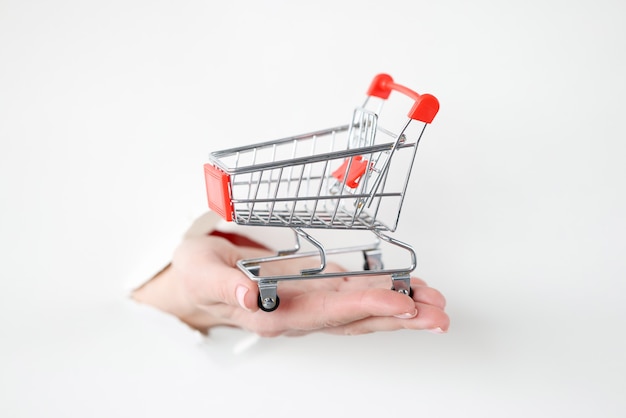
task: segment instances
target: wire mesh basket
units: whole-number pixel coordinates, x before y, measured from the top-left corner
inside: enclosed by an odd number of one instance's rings
[[[258,282],[260,290],[259,306],[266,311],[272,311],[278,307],[277,283],[282,280],[290,280],[335,277],[337,273],[324,273],[328,252],[347,251],[363,251],[370,265],[348,275],[391,274],[393,283],[392,288],[410,294],[409,274],[415,267],[415,253],[409,245],[394,239],[385,233],[396,231],[418,146],[427,125],[431,123],[439,109],[439,101],[430,94],[421,94],[396,83],[388,74],[379,74],[371,82],[364,104],[356,108],[348,124],[270,141],[212,152],[204,169],[209,207],[225,219],[242,225],[272,227],[285,227],[294,229],[297,243],[294,251],[282,251],[274,257],[240,261],[239,266],[250,278]],[[299,253],[299,236],[314,246],[320,259],[320,267],[299,272],[295,275],[266,277],[260,275],[260,265],[278,258],[312,256],[308,253]],[[373,246],[364,247],[360,246],[330,250],[305,231],[305,229],[370,230],[378,237]],[[406,121],[396,129],[381,126],[380,119],[383,106],[393,91],[401,92],[413,101]],[[380,239],[405,249],[410,253],[412,262],[404,269],[385,270],[379,260],[378,243]]]

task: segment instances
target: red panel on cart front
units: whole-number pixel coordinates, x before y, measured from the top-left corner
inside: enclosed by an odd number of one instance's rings
[[[230,176],[226,173],[211,164],[205,164],[204,166],[206,190],[209,208],[221,216],[227,221],[232,221],[233,208],[231,199],[230,188]]]

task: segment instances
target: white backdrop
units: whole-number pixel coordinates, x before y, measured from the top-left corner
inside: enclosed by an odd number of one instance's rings
[[[624,97],[626,93],[626,6],[620,1],[433,2],[411,1],[321,1],[305,3],[282,1],[0,1],[0,274],[0,415],[10,417],[212,416],[218,411],[227,416],[398,416],[411,413],[432,417],[623,417],[626,412],[626,345],[621,335],[626,320],[624,236],[626,232]],[[363,98],[371,77],[380,72],[390,73],[397,81],[439,98],[442,108],[422,142],[397,236],[414,244],[419,258],[416,273],[445,294],[452,323],[448,335],[401,332],[352,337],[313,336],[262,340],[239,354],[246,333],[221,329],[204,342],[176,323],[125,301],[126,286],[147,266],[159,268],[192,218],[205,210],[202,167],[210,151],[342,124]]]

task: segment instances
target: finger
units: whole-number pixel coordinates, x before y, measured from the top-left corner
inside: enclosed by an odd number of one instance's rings
[[[357,335],[387,331],[393,331],[402,329],[421,330],[427,330],[436,333],[445,333],[449,330],[450,320],[447,314],[441,309],[431,305],[418,304],[418,315],[411,319],[400,319],[392,317],[371,317],[340,326],[322,330],[327,333],[343,335]]]
[[[427,283],[422,279],[421,278],[412,276],[410,280],[412,286],[427,286]]]
[[[242,308],[248,311],[253,312],[257,310],[258,286],[243,273],[237,269],[228,267],[218,266],[214,266],[211,271],[203,274],[205,280],[198,280],[194,278],[185,281],[187,293],[196,304],[207,306],[218,304],[224,304],[229,306]]]
[[[219,303],[240,307],[250,311],[257,311],[258,286],[236,267],[237,260],[241,258],[241,250],[222,237],[203,236],[188,240],[176,253],[174,267],[183,282],[187,295],[198,305],[208,306]]]
[[[411,317],[417,315],[415,302],[405,295],[386,289],[375,288],[349,292],[313,292],[297,295],[285,295],[278,310],[271,313],[260,312],[245,318],[238,318],[255,332],[265,335],[273,335],[287,331],[310,331],[341,326],[372,316],[387,316],[402,315]]]
[[[413,300],[420,303],[432,305],[441,308],[439,309],[444,309],[446,305],[446,300],[442,293],[435,289],[424,285],[416,285],[412,284],[413,296]]]
[[[435,289],[428,286],[424,280],[416,277],[411,277],[410,282],[411,289],[413,290],[413,298],[415,301],[429,304],[437,306],[443,309],[446,305],[446,300],[442,293]],[[346,279],[340,289],[362,287],[366,285],[369,287],[392,288],[392,282],[389,275],[375,275],[373,276],[356,276]]]
[[[342,289],[352,289],[370,287],[375,287],[391,289],[393,284],[390,274],[389,275],[367,275],[347,276],[340,287]],[[411,286],[427,286],[425,281],[416,277],[411,277],[410,282]]]

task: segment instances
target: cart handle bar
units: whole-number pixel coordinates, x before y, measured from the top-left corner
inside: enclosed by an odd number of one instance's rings
[[[392,89],[403,94],[416,101],[408,114],[409,119],[418,120],[427,123],[431,123],[439,109],[439,101],[433,96],[429,94],[420,94],[402,85],[395,83],[392,77],[387,74],[382,73],[375,76],[367,92],[367,96],[374,96],[385,100],[389,97]]]

